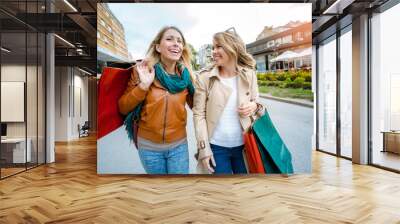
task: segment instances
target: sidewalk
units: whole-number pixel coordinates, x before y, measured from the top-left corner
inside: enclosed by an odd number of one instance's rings
[[[275,97],[269,94],[261,93],[259,93],[259,96],[263,98],[279,101],[292,104],[298,105],[306,107],[313,108],[314,106],[313,102],[311,102],[307,100],[299,99],[285,98]]]

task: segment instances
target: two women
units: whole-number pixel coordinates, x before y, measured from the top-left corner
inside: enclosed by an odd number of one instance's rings
[[[195,130],[198,146],[198,160],[209,172],[220,174],[247,173],[243,157],[243,134],[251,125],[251,118],[257,111],[261,111],[262,106],[257,103],[258,95],[257,80],[254,69],[255,63],[251,56],[246,52],[244,42],[234,33],[228,31],[215,34],[213,40],[213,54],[214,64],[211,69],[201,72],[197,78],[192,78],[190,66],[190,51],[181,32],[175,27],[166,27],[160,31],[149,47],[147,59],[133,68],[132,75],[125,92],[119,101],[119,109],[122,114],[127,114],[134,110],[139,110],[140,117],[138,135],[138,148],[141,161],[147,173],[152,174],[187,174],[189,169],[188,154],[188,147],[186,137],[186,116],[185,103],[193,108]],[[196,87],[194,91],[192,80]]]

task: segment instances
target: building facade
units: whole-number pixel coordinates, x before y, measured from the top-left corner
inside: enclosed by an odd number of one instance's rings
[[[291,22],[287,24],[287,25],[275,28],[265,27],[262,33],[258,35],[258,40],[247,45],[247,51],[255,58],[257,65],[257,71],[262,72],[280,70],[287,70],[291,68],[300,68],[302,67],[311,68],[311,48],[312,36],[311,34],[312,26],[310,22],[307,23]],[[286,56],[280,60],[274,60],[279,56],[286,52]]]
[[[292,21],[287,24],[283,26],[274,27],[272,26],[265,26],[262,32],[257,36],[256,41],[263,39],[276,34],[279,33],[283,32],[289,29],[294,28],[300,25],[302,25],[302,22],[298,21]]]
[[[105,61],[129,61],[129,54],[127,48],[127,44],[125,38],[125,33],[124,28],[117,18],[113,14],[106,3],[101,4],[97,4],[97,42],[98,60]]]
[[[206,45],[202,45],[198,52],[197,59],[197,64],[201,65],[200,66],[199,68],[201,69],[211,64],[212,60],[212,45],[210,44],[204,44]]]

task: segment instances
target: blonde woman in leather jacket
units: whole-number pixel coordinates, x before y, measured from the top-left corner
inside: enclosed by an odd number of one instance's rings
[[[192,72],[190,67],[191,53],[181,31],[175,27],[166,27],[161,29],[150,45],[145,61],[135,66],[125,92],[119,100],[119,107],[120,113],[126,115],[139,108],[138,116],[140,114],[138,133],[138,150],[140,159],[145,170],[149,174],[187,174],[189,170],[188,148],[186,132],[186,112],[185,105],[187,102],[191,108],[194,91],[192,83]]]

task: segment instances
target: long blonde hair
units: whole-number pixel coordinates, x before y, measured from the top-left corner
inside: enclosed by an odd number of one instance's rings
[[[181,35],[183,43],[183,48],[181,57],[179,61],[178,62],[183,64],[186,68],[188,68],[191,75],[193,74],[191,66],[191,60],[192,54],[190,49],[183,35],[183,34],[177,27],[173,26],[166,26],[161,29],[151,43],[147,51],[146,58],[149,67],[153,66],[161,60],[160,54],[156,49],[156,45],[160,43],[162,38],[166,31],[170,29],[172,29],[176,31]]]
[[[215,42],[222,46],[222,47],[227,53],[230,57],[234,58],[237,64],[237,65],[251,69],[255,69],[256,62],[250,54],[246,52],[246,49],[245,44],[241,38],[236,33],[228,31],[223,31],[225,32],[219,32],[214,34],[213,39]]]

